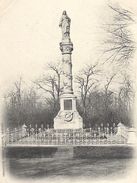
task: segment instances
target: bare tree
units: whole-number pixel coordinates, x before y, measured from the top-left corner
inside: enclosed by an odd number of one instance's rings
[[[133,85],[129,75],[128,75],[124,73],[123,76],[123,82],[121,84],[118,95],[119,101],[119,105],[120,107],[122,103],[125,105],[127,112],[131,112],[131,109],[133,105],[134,97]]]
[[[94,88],[97,86],[97,81],[98,81],[96,77],[95,77],[99,72],[99,70],[97,68],[97,64],[93,65],[88,65],[81,71],[79,75],[76,76],[76,82],[78,85],[78,87],[81,99],[81,102],[83,110],[83,117],[84,121],[86,121],[87,113],[87,109],[89,101],[90,100],[87,100],[88,97],[93,89]]]
[[[106,61],[115,62],[120,64],[127,63],[130,61],[133,56],[133,54],[135,50],[135,43],[133,39],[132,31],[130,29],[130,25],[134,23],[133,16],[132,12],[131,12],[120,7],[108,5],[109,9],[111,10],[112,16],[112,21],[110,18],[110,23],[106,24],[105,25],[105,30],[107,34],[107,38],[105,39],[104,44],[105,50],[104,48],[104,53],[106,57]]]
[[[22,106],[23,102],[22,104],[23,98],[23,79],[20,77],[15,83],[14,81],[13,88],[7,93],[9,94],[5,95],[5,100],[7,101],[6,104],[6,108],[9,112],[9,114],[11,115],[7,116],[7,119],[9,116],[10,121],[17,124],[18,127],[21,123],[22,119],[22,114],[21,116],[22,110]]]
[[[60,95],[61,90],[60,83],[61,69],[59,68],[59,64],[55,64],[57,65],[49,63],[48,66],[50,70],[55,72],[56,76],[55,75],[56,79],[57,77],[55,87],[56,87],[57,95],[58,100]]]
[[[15,128],[19,127],[25,123],[26,124],[33,124],[38,123],[45,120],[46,122],[46,117],[49,116],[49,115],[44,105],[41,105],[41,101],[39,101],[39,96],[35,89],[31,86],[27,87],[22,84],[24,84],[22,79],[20,77],[20,79],[16,81],[13,85],[13,88],[10,88],[10,91],[5,96],[5,115],[4,113],[5,121],[5,126],[12,127],[10,128],[17,127]],[[39,116],[39,120],[38,118]]]
[[[58,93],[56,85],[56,79],[54,77],[50,76],[49,77],[45,77],[36,81],[33,82],[37,85],[37,88],[43,90],[45,94],[45,100],[47,104],[51,106],[52,104],[53,108],[53,113],[57,110],[58,106],[59,99],[58,97]]]
[[[45,97],[45,101],[46,101],[48,105],[53,106],[52,111],[53,109],[53,116],[55,116],[59,109],[59,104],[60,90],[61,92],[60,85],[60,73],[61,75],[60,69],[58,64],[56,64],[48,63],[48,69],[49,73],[45,76],[45,75],[40,79],[38,79],[32,83],[35,83],[38,89],[41,89],[46,94]]]
[[[108,124],[109,120],[109,115],[108,117],[109,111],[109,107],[111,99],[111,97],[114,92],[114,91],[110,89],[110,88],[113,83],[115,76],[116,78],[117,73],[113,73],[112,75],[111,73],[111,77],[110,75],[106,80],[106,82],[104,86],[104,110],[105,116],[104,114],[105,118],[105,120]]]
[[[106,98],[105,103],[107,107],[107,101],[110,95],[113,93],[110,89],[110,85],[112,84],[113,80],[116,75],[116,73],[114,73],[109,77],[107,77],[106,82],[106,84],[104,86],[104,91]]]
[[[22,85],[23,81],[21,77],[20,76],[19,80],[15,81],[13,86],[14,86],[12,90],[10,90],[7,94],[6,93],[4,97],[7,101],[9,99],[10,100],[10,104],[18,107],[21,105],[22,90]]]

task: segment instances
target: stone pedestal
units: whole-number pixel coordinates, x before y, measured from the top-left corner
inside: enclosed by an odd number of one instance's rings
[[[72,94],[63,94],[60,98],[60,110],[58,114],[54,119],[54,129],[82,129],[83,127],[83,121],[80,115],[79,114],[76,109],[76,97]]]
[[[126,126],[120,122],[117,126],[117,134],[115,135],[120,136],[126,138],[127,138],[128,134],[128,130]]]
[[[128,131],[128,139],[127,143],[130,144],[137,144],[137,137],[136,130],[134,128],[130,128]]]

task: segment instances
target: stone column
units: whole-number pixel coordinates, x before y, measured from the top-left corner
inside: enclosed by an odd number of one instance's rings
[[[60,85],[61,85],[60,104],[60,110],[58,114],[54,119],[54,129],[79,129],[83,128],[83,121],[81,117],[77,111],[76,106],[76,98],[73,92],[73,87],[72,68],[72,61],[71,56],[73,49],[73,45],[70,38],[70,24],[71,20],[67,15],[66,11],[64,11],[62,15],[61,20],[59,26],[61,27],[62,31],[62,40],[60,44],[60,49],[62,54],[61,69],[61,75],[60,79],[61,79]]]
[[[73,84],[71,83],[73,83],[72,79],[73,81],[72,72],[72,65],[71,56],[73,48],[73,44],[69,41],[68,43],[66,39],[66,42],[61,42],[60,45],[60,49],[62,53],[62,65],[61,69],[62,67],[61,74],[61,82],[62,94],[73,94]]]

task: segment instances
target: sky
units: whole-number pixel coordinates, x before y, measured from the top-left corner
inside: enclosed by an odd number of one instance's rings
[[[99,51],[101,47],[100,41],[103,36],[101,30],[101,24],[106,22],[109,18],[108,13],[106,8],[108,3],[118,2],[122,7],[131,10],[137,16],[137,9],[136,11],[137,4],[135,0],[120,0],[116,1],[102,0],[91,1],[91,0],[40,0],[0,0],[0,70],[0,86],[2,91],[5,91],[9,86],[12,83],[21,76],[27,81],[31,81],[40,76],[41,74],[46,73],[45,67],[47,63],[52,62],[61,61],[61,53],[59,47],[59,43],[61,40],[61,31],[59,27],[59,23],[63,10],[67,11],[68,15],[71,19],[71,39],[74,45],[74,50],[72,55],[73,69],[74,74],[81,69],[87,63],[93,63],[102,58],[101,57]],[[135,26],[133,31],[137,30],[137,27]]]

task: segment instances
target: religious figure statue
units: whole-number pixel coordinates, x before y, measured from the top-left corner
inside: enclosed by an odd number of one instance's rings
[[[70,39],[70,26],[71,20],[68,16],[66,12],[67,11],[63,11],[63,12],[59,26],[60,27],[62,28],[62,40]]]

